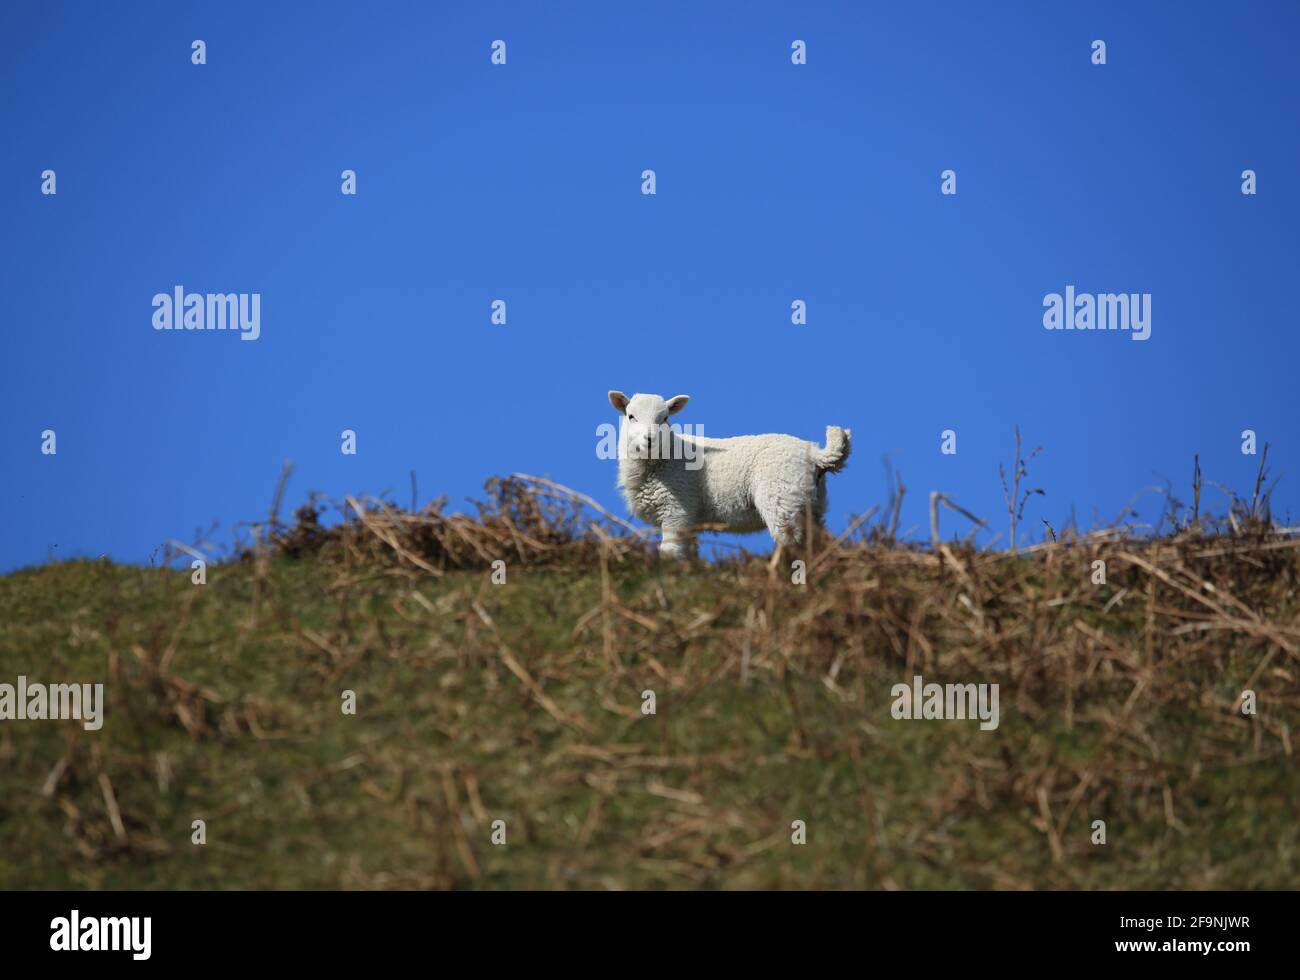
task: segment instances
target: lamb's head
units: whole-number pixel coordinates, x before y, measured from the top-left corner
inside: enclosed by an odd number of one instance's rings
[[[608,394],[610,404],[623,415],[620,434],[620,458],[660,458],[654,449],[668,446],[667,419],[682,410],[689,400],[689,396],[679,395],[667,400],[656,394],[635,394],[630,398],[621,391],[611,390]]]

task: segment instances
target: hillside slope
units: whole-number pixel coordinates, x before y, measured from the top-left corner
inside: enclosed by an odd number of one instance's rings
[[[1282,888],[1300,884],[1300,772],[1293,742],[1299,723],[1296,539],[1272,536],[1134,542],[1102,537],[1039,548],[1019,557],[946,546],[934,553],[860,540],[814,555],[805,585],[755,559],[665,568],[638,546],[597,535],[504,553],[506,582],[494,585],[486,554],[454,562],[422,540],[354,522],[334,536],[303,530],[279,536],[279,549],[209,568],[204,586],[180,571],[72,561],[0,577],[0,682],[105,682],[108,711],[98,733],[69,720],[0,722],[0,888],[631,888]],[[1000,685],[999,727],[983,732],[976,721],[894,719],[892,686],[919,674],[927,681]],[[1243,689],[1256,692],[1257,714],[1239,710]],[[206,822],[207,844],[190,842],[197,819]],[[792,821],[804,821],[806,844],[792,844]],[[356,692],[356,715],[341,711],[345,691]],[[1094,584],[1095,560],[1106,562],[1107,584]],[[1096,820],[1105,821],[1106,844],[1092,843]],[[494,822],[504,821],[505,844],[493,843]]]

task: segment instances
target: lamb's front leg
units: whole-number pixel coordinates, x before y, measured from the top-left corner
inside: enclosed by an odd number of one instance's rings
[[[693,527],[685,517],[676,517],[663,520],[662,539],[659,548],[660,555],[665,558],[684,559],[694,558],[696,554],[696,541]]]

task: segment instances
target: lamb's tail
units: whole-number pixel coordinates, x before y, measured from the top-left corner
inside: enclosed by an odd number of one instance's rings
[[[851,431],[834,425],[826,428],[826,446],[813,452],[813,461],[819,471],[830,472],[837,472],[845,466],[851,451]]]

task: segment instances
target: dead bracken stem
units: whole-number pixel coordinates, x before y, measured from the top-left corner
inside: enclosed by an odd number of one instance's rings
[[[954,512],[965,517],[980,528],[988,527],[986,522],[955,503],[948,495],[937,491],[932,491],[930,497],[931,543],[933,547],[937,549],[940,543],[939,526],[939,504],[944,505]]]
[[[1026,490],[1023,499],[1020,495],[1021,480],[1027,476],[1027,463],[1042,451],[1042,447],[1037,447],[1026,457],[1022,457],[1022,439],[1018,424],[1015,428],[1015,457],[1013,465],[1011,483],[1009,488],[1005,469],[999,464],[999,471],[1004,497],[1008,511],[1010,540],[1009,545],[1012,554],[1017,553],[1017,530],[1019,522],[1023,515],[1024,507],[1030,496],[1046,494],[1041,488]]]

